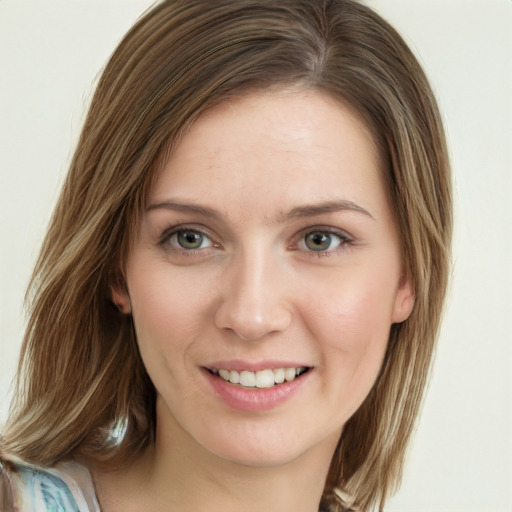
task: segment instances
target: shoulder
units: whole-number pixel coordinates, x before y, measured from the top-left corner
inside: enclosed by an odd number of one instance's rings
[[[1,512],[100,512],[95,496],[91,478],[86,468],[75,463],[65,463],[53,468],[43,468],[21,463],[0,465],[0,500]]]

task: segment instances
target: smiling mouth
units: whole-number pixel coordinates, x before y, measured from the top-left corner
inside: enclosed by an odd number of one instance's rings
[[[235,385],[239,385],[246,388],[261,389],[271,388],[287,382],[290,382],[310,371],[311,367],[293,367],[289,368],[265,369],[255,372],[247,370],[238,371],[225,369],[214,369],[206,368],[208,372],[223,379],[225,381]]]

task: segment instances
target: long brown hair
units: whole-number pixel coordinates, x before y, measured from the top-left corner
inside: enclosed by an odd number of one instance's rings
[[[30,314],[19,366],[17,391],[9,420],[1,438],[1,457],[18,457],[34,464],[51,465],[68,458],[87,458],[114,465],[138,455],[153,443],[155,392],[140,359],[130,317],[119,313],[111,302],[111,287],[118,282],[132,234],[155,175],[189,125],[204,111],[234,95],[245,94],[248,90],[292,86],[319,91],[352,105],[372,131],[381,153],[389,195],[400,231],[404,262],[415,283],[415,308],[407,321],[392,326],[386,357],[378,379],[365,402],[345,426],[331,465],[322,502],[330,510],[381,508],[400,478],[404,453],[420,407],[440,322],[449,273],[452,224],[450,172],[444,135],[435,99],[420,65],[397,32],[370,9],[352,0],[167,0],[156,5],[127,34],[111,58],[98,84],[74,157],[37,262],[28,296]],[[118,443],[112,437],[112,426],[121,419],[126,420],[127,430]]]

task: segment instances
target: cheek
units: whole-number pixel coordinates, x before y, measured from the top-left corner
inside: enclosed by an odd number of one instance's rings
[[[307,312],[309,322],[315,324],[318,330],[324,331],[327,338],[336,346],[341,341],[346,340],[348,350],[354,344],[354,350],[362,343],[383,339],[387,341],[387,336],[391,324],[396,292],[395,280],[386,276],[384,272],[376,272],[372,273],[366,268],[361,268],[339,273],[339,278],[335,280],[331,279],[323,283],[319,283],[315,290],[305,295],[303,310]]]
[[[208,295],[205,291],[201,279],[190,279],[186,272],[170,272],[169,265],[164,262],[150,265],[146,262],[136,266],[137,271],[129,274],[131,278],[128,283],[134,323],[137,336],[137,341],[143,362],[150,377],[160,393],[168,394],[170,390],[178,388],[183,375],[191,370],[192,360],[190,356],[194,351],[201,332],[205,331],[205,323],[208,317]]]
[[[307,302],[309,305],[308,322],[314,332],[315,341],[321,346],[322,359],[320,369],[324,373],[326,386],[332,386],[331,390],[334,401],[346,403],[350,416],[357,409],[369,392],[380,370],[388,342],[394,298],[393,284],[390,280],[370,276],[366,273],[359,278],[352,272],[352,277],[343,280],[337,288],[331,288],[329,293],[309,295]]]
[[[377,295],[370,291],[366,293],[360,293],[357,298],[353,296],[348,299],[342,297],[327,310],[325,321],[319,329],[323,330],[323,337],[325,344],[325,358],[333,357],[351,373],[366,372],[374,373],[378,371],[387,346],[389,335],[390,325],[389,308],[385,306]]]
[[[188,338],[179,335],[179,333],[191,333],[196,330],[201,323],[208,300],[208,295],[200,284],[204,281],[198,278],[190,279],[186,272],[170,272],[168,263],[164,262],[160,265],[147,265],[145,270],[143,264],[137,267],[143,269],[133,274],[129,285],[129,289],[135,323],[142,342],[147,339],[156,341],[158,340],[176,343]]]

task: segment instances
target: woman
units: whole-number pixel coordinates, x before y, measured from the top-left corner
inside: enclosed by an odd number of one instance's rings
[[[159,3],[135,25],[118,47],[101,78],[34,273],[31,314],[23,346],[18,388],[11,416],[2,435],[3,510],[79,510],[111,512],[137,510],[368,510],[382,506],[399,479],[405,449],[419,408],[440,321],[448,274],[451,231],[450,177],[443,132],[436,104],[422,69],[398,34],[371,10],[352,1],[173,0]]]

